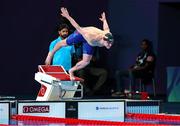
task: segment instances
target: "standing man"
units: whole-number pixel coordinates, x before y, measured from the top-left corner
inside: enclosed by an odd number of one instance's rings
[[[71,46],[67,46],[62,48],[58,50],[57,51],[54,55],[53,58],[52,65],[60,65],[64,67],[67,72],[72,66],[72,56],[74,52],[75,54],[75,50],[73,45]],[[58,29],[58,31],[59,37],[53,41],[51,43],[49,47],[49,52],[46,59],[51,55],[52,51],[57,43],[61,43],[62,41],[63,40],[68,37],[69,33],[69,28],[67,24],[61,24]]]

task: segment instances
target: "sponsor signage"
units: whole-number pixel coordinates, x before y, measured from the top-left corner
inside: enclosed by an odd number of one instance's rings
[[[6,103],[2,102],[0,104],[0,124],[9,124],[10,114],[10,103]]]
[[[18,114],[23,115],[41,116],[50,117],[54,117],[65,118],[65,103],[63,102],[28,102],[26,103],[22,102],[24,103],[19,102],[18,105]]]
[[[78,105],[78,118],[81,119],[99,120],[115,121],[119,121],[123,122],[124,120],[125,110],[124,106],[125,106],[123,101],[121,102],[117,101],[119,102],[114,102],[110,101],[112,102],[79,102]]]
[[[23,113],[49,113],[50,111],[49,110],[50,106],[48,105],[44,106],[23,106]]]

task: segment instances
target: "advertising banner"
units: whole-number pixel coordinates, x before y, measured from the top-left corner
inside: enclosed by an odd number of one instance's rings
[[[36,102],[20,103],[19,101],[18,106],[18,114],[20,115],[24,115],[39,116],[50,117],[54,117],[65,118],[65,103],[63,102]]]
[[[99,120],[115,121],[119,121],[123,122],[124,120],[125,110],[124,106],[125,106],[123,101],[121,102],[79,102],[78,105],[78,118],[81,119]]]

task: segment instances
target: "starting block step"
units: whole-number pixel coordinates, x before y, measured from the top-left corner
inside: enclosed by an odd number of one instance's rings
[[[58,66],[44,65],[39,65],[38,67],[39,71],[44,73],[51,72],[59,72],[66,73],[66,72],[62,66]]]

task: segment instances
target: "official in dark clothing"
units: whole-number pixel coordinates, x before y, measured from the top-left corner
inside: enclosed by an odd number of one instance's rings
[[[135,92],[135,84],[136,78],[143,78],[143,80],[147,80],[147,79],[152,77],[154,74],[155,65],[156,57],[152,50],[152,46],[150,41],[146,39],[143,39],[141,43],[141,47],[142,51],[138,54],[136,59],[136,63],[127,70],[121,71],[122,70],[117,70],[115,75],[116,83],[116,92],[113,93],[112,96],[119,96],[125,92],[126,92],[124,82],[123,84],[123,79],[124,77],[128,77],[130,79],[130,83],[131,87],[130,91]]]

